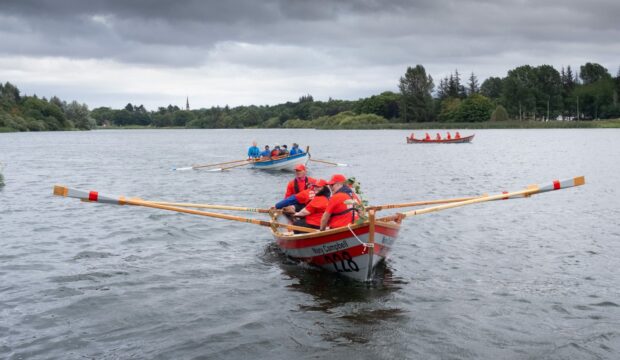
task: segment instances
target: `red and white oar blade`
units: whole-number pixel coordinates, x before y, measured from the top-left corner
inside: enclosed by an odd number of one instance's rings
[[[58,185],[54,185],[53,195],[80,199],[83,201],[113,204],[120,205],[125,205],[124,197],[118,197],[107,195],[100,194],[96,191],[88,191],[70,188],[64,186]]]
[[[542,185],[528,185],[527,189],[532,191],[522,194],[514,195],[503,199],[524,197],[528,197],[532,195],[546,192],[569,188],[572,187],[580,186],[585,184],[585,177],[583,176],[576,177],[562,180],[555,180],[549,183]],[[508,192],[503,192],[506,194]]]

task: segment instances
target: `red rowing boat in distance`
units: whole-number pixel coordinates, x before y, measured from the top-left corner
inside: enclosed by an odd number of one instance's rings
[[[410,137],[406,137],[407,142],[408,144],[415,143],[469,143],[474,138],[475,134],[474,134],[467,136],[456,139],[456,138],[449,139],[445,139],[437,140],[433,139],[429,140],[412,138]]]

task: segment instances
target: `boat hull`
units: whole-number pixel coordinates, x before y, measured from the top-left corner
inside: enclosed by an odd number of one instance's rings
[[[468,143],[472,141],[475,135],[472,135],[464,137],[458,139],[454,139],[430,140],[418,139],[407,137],[407,143],[411,144],[414,143],[447,143]]]
[[[370,240],[371,235],[370,224],[366,223],[309,234],[298,234],[273,232],[274,240],[283,253],[292,258],[304,262],[358,281],[367,281],[371,280],[376,266],[386,258],[398,236],[400,225],[394,222],[388,222],[376,221],[374,228],[374,238],[371,244]]]
[[[277,170],[294,171],[295,166],[301,164],[305,165],[309,160],[307,152],[302,154],[298,154],[279,159],[268,160],[264,161],[258,161],[252,164],[252,168],[256,169],[267,170]]]

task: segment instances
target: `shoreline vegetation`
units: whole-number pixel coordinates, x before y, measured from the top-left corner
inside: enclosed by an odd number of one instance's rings
[[[452,130],[501,129],[564,129],[615,128],[620,128],[620,119],[615,119],[592,121],[549,121],[545,122],[537,121],[513,121],[466,123],[448,123],[432,122],[410,123],[367,124],[347,127],[295,127],[299,129],[332,130],[424,130],[428,129],[439,130]],[[161,127],[130,125],[132,126],[115,126],[99,127],[95,130],[152,130],[175,129],[194,129],[196,128],[178,127]],[[243,129],[262,129],[258,127],[247,127]]]
[[[317,101],[309,94],[301,96],[297,101],[274,105],[200,108],[191,110],[188,97],[184,109],[172,104],[150,112],[143,106],[129,103],[122,109],[100,107],[90,110],[87,105],[73,101],[69,103],[54,96],[50,99],[21,95],[19,89],[9,82],[0,83],[0,132],[37,131],[55,131],[107,129],[196,128],[208,129],[229,128],[390,129],[416,130],[425,129],[508,129],[531,128],[620,128],[620,67],[615,77],[599,63],[587,63],[579,67],[579,74],[568,66],[559,71],[549,65],[532,66],[523,65],[508,71],[505,77],[489,77],[480,84],[474,72],[464,81],[458,70],[439,80],[438,86],[422,65],[408,68],[398,82],[399,93],[389,91],[356,100],[337,100]]]

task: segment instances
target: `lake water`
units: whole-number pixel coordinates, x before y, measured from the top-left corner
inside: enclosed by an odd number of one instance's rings
[[[149,358],[156,359],[317,359],[620,359],[620,147],[618,130],[478,130],[472,145],[405,145],[406,131],[224,130],[109,130],[105,131],[0,134],[0,159],[6,184],[0,191],[0,358],[17,359]],[[406,219],[392,253],[371,284],[360,284],[289,262],[275,249],[267,227],[142,208],[93,204],[52,196],[53,184],[147,199],[267,207],[281,198],[291,174],[262,172],[241,168],[222,173],[200,171],[172,172],[171,167],[243,158],[253,138],[262,144],[299,142],[304,147],[309,144],[314,158],[350,164],[340,169],[311,162],[310,175],[325,178],[337,172],[356,177],[371,205],[519,190],[530,184],[586,175],[586,186],[538,195],[531,198],[480,204]]]

